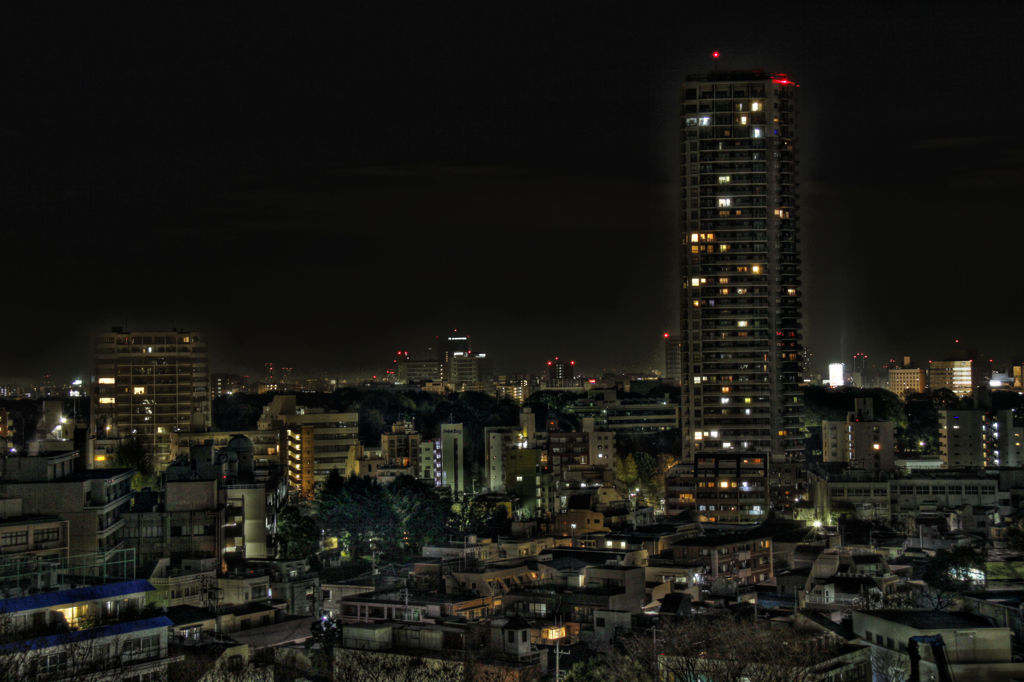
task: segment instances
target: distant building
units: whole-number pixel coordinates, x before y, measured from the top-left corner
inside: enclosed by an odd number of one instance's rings
[[[210,375],[211,383],[211,392],[213,398],[225,397],[238,393],[250,392],[254,388],[250,383],[248,377],[236,374],[218,373]]]
[[[464,453],[465,443],[463,424],[441,424],[441,486],[449,486],[453,492],[465,492],[470,489],[466,477]]]
[[[927,389],[927,376],[925,370],[921,368],[904,368],[888,369],[888,390],[903,399],[912,394],[919,394],[924,393]]]
[[[895,443],[893,422],[875,420],[871,398],[855,398],[855,410],[849,414],[844,422],[822,420],[823,458],[824,462],[841,462],[857,468],[880,472],[890,472],[894,470]]]
[[[167,331],[128,332],[115,327],[111,332],[95,336],[93,350],[93,383],[91,395],[91,412],[90,447],[86,454],[86,468],[99,466],[97,457],[109,458],[121,440],[136,438],[154,457],[157,469],[162,470],[170,460],[170,434],[175,431],[192,431],[209,429],[211,424],[210,379],[206,339],[206,334],[173,330]]]
[[[927,372],[928,378],[928,387],[931,392],[942,389],[948,389],[961,398],[973,396],[979,376],[972,360],[948,360],[946,361],[930,361]]]
[[[1019,466],[1021,450],[1020,441],[1018,437],[1019,428],[1014,426],[1013,410],[945,410],[939,412],[940,452],[945,468],[974,467]]]
[[[418,460],[421,437],[411,421],[401,421],[392,424],[390,431],[382,434],[381,439],[382,454],[385,464],[391,465],[410,466]]]
[[[312,499],[316,484],[324,483],[332,470],[338,470],[343,476],[348,465],[350,447],[359,444],[358,429],[358,413],[346,413],[328,412],[321,408],[297,407],[295,395],[276,395],[265,408],[258,423],[259,430],[278,430],[280,434],[280,451],[283,455],[289,490],[297,493],[305,499]]]
[[[674,385],[679,385],[682,377],[682,337],[678,335],[671,335],[666,331],[663,336],[664,342],[664,355],[665,361],[662,379]]]
[[[576,387],[580,385],[576,374],[575,361],[562,359],[557,356],[547,362],[545,377],[545,386],[552,389]]]

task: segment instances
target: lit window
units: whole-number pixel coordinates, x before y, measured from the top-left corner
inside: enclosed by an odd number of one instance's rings
[[[105,455],[97,455],[94,457],[94,461],[99,462],[105,462],[107,458],[106,457]]]
[[[718,438],[719,436],[719,432],[715,430],[714,430],[710,432],[710,437],[713,438]]]
[[[748,325],[748,321],[744,320],[741,320],[737,321],[737,326],[743,328],[747,327]]]
[[[720,485],[721,488],[728,488],[729,486],[729,482],[727,481],[721,481],[719,485]]]
[[[751,111],[753,112],[760,111],[761,109],[761,103],[756,101],[755,101],[751,103]]]
[[[98,402],[101,404],[114,404],[115,402],[115,398],[111,397],[100,397]]]
[[[115,384],[115,378],[111,377],[101,377],[97,380],[99,384]]]
[[[738,118],[740,118],[740,124],[745,126],[748,122],[748,118],[746,115],[742,115]]]
[[[133,387],[133,394],[136,395],[144,395],[146,391],[145,387],[143,386],[137,386]]]
[[[695,287],[700,285],[700,280],[697,278],[692,278],[691,281],[691,286],[695,286]]]
[[[703,436],[702,432],[700,431],[695,431],[694,434],[694,439],[697,440],[702,440]]]
[[[692,301],[693,307],[695,307],[695,308],[700,306],[700,304],[699,300],[696,300],[696,299]]]
[[[718,206],[721,207],[727,207],[731,206],[731,198],[719,198],[718,201]]]
[[[762,137],[762,129],[756,127],[752,129],[753,136],[754,138],[758,138]]]
[[[728,397],[722,397],[720,400],[721,404],[728,404],[730,400]]]
[[[727,184],[731,182],[731,176],[727,175],[723,175],[725,176],[718,176],[718,183],[721,184]]]
[[[700,117],[699,124],[701,126],[706,126],[710,125],[710,117],[706,116]]]
[[[759,274],[761,271],[761,266],[757,265],[753,265],[750,270],[755,274]]]
[[[697,243],[699,240],[699,233],[691,233],[690,238],[692,243]]]

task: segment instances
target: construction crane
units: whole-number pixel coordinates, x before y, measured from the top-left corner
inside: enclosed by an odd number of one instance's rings
[[[920,660],[919,643],[926,644],[931,647],[934,663],[937,669],[939,682],[953,682],[952,674],[946,657],[944,640],[941,635],[923,635],[910,637],[907,646],[907,650],[910,661],[910,676],[908,682],[920,682]]]

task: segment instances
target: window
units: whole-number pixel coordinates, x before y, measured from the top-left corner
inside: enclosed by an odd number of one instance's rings
[[[0,537],[0,545],[5,547],[9,546],[24,545],[28,543],[28,531],[17,531],[19,532],[3,533]]]
[[[756,127],[752,129],[752,135],[754,138],[758,138],[762,137],[762,129],[757,127]]]
[[[60,538],[60,528],[47,528],[45,529],[38,529],[34,531],[33,536],[34,542],[38,543],[58,541]]]
[[[731,198],[719,198],[718,201],[718,206],[721,207],[727,207],[731,206]]]

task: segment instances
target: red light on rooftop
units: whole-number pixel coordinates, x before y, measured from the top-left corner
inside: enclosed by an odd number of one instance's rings
[[[574,361],[570,361],[570,365],[575,365],[575,362]]]
[[[548,361],[547,364],[549,366],[551,366],[553,364],[552,361]]]
[[[671,335],[667,332],[663,333],[663,338],[667,339]]]
[[[712,57],[717,60],[720,56],[720,52],[718,51],[713,51],[712,53]]]

